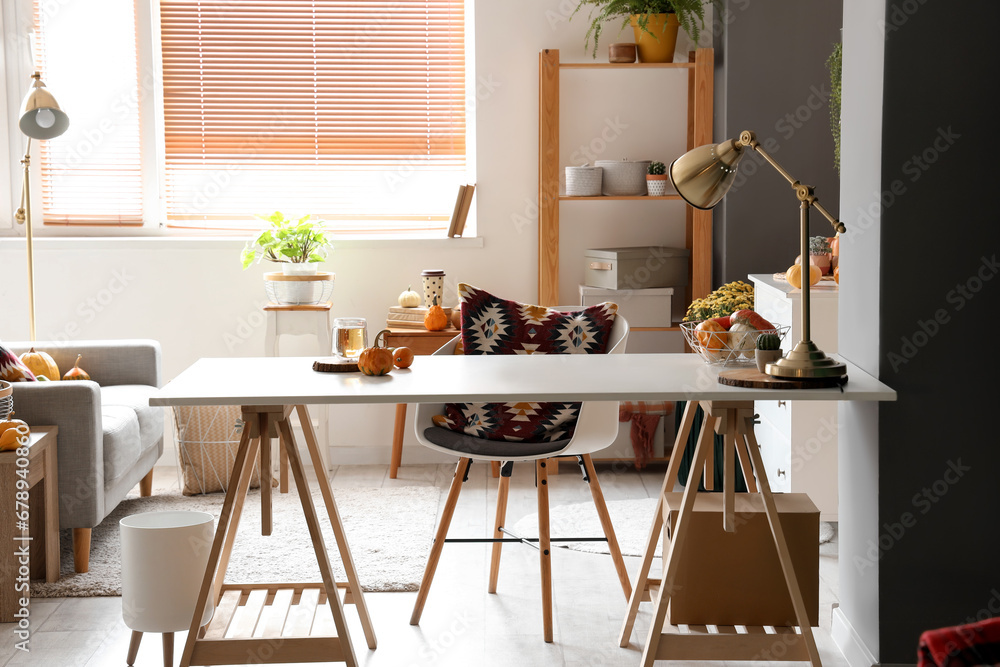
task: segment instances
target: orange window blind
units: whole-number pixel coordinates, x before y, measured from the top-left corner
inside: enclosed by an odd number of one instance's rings
[[[45,224],[120,225],[141,225],[143,221],[142,145],[140,127],[140,99],[150,91],[140,91],[137,60],[136,21],[133,0],[102,0],[99,10],[90,3],[48,2],[33,0],[34,28],[33,40],[35,64],[46,84],[70,119],[70,126],[62,136],[32,145],[40,163],[43,218]]]
[[[464,181],[466,166],[466,96],[464,0],[161,0],[159,4],[162,49],[166,212],[169,225],[207,228],[231,226],[275,210],[326,218],[334,229],[446,228],[457,184]]]

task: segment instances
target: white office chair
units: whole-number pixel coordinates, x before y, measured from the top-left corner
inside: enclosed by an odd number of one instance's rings
[[[496,593],[502,542],[521,542],[533,546],[537,540],[540,557],[544,641],[552,642],[552,610],[549,513],[546,460],[558,456],[577,456],[584,471],[584,480],[588,482],[606,538],[588,538],[592,540],[606,539],[626,600],[631,597],[631,586],[590,454],[604,448],[614,441],[618,432],[618,401],[582,402],[574,434],[570,439],[543,443],[523,443],[482,439],[435,426],[431,417],[445,413],[443,404],[418,404],[414,420],[417,439],[423,446],[460,457],[418,593],[410,624],[418,624],[436,569],[461,488],[473,460],[502,462],[493,538],[484,539],[463,539],[462,542],[493,542],[488,592]],[[536,461],[539,538],[535,540],[514,536],[504,526],[509,485],[513,461]],[[627,321],[618,314],[612,327],[606,354],[624,354],[629,330]],[[461,337],[457,336],[433,354],[452,355]],[[579,310],[581,306],[558,306],[556,310],[564,311]],[[579,538],[559,538],[555,541],[584,541]]]

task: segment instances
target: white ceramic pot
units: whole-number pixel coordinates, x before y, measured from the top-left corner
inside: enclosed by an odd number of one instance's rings
[[[296,263],[289,262],[281,264],[283,275],[315,275],[317,272],[319,264],[318,262]]]

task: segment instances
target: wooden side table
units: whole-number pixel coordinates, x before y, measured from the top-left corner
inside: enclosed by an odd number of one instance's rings
[[[332,305],[331,301],[313,305],[283,305],[268,303],[263,307],[266,317],[265,356],[278,356],[279,337],[283,335],[313,335],[316,339],[316,353],[321,356],[329,356],[332,351],[332,332],[329,316]],[[318,421],[321,457],[326,471],[330,469],[330,463],[328,455],[329,441],[329,412],[327,406],[322,406]],[[288,471],[286,457],[282,449],[280,456],[280,491],[285,494],[288,490]]]
[[[430,331],[423,329],[397,328],[389,328],[389,334],[384,336],[385,344],[389,347],[408,347],[417,355],[430,355],[461,332],[452,326],[440,331]],[[394,480],[397,476],[397,472],[401,462],[402,448],[406,417],[407,404],[397,404],[396,407],[389,477]]]
[[[43,578],[50,583],[59,580],[60,562],[59,520],[56,437],[58,430],[57,426],[37,426],[32,428],[28,446],[27,466],[16,451],[0,452],[0,545],[0,578],[6,583],[0,590],[0,623],[17,621],[14,615],[20,607],[18,599],[29,597],[28,589],[17,591],[22,563],[17,552],[26,546],[30,555],[30,578],[35,579]],[[18,494],[28,490],[28,501],[20,500]],[[25,481],[28,489],[18,488],[20,479]]]

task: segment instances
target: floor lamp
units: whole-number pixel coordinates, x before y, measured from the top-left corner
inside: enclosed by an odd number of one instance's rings
[[[29,329],[31,342],[36,340],[34,296],[33,245],[30,196],[30,152],[32,139],[45,140],[57,137],[64,133],[69,125],[69,118],[61,109],[58,103],[41,80],[39,71],[32,74],[32,85],[22,102],[19,114],[19,129],[28,138],[24,157],[21,161],[23,176],[20,206],[14,215],[17,223],[26,225],[27,257],[29,300]]]
[[[801,296],[801,340],[782,359],[766,366],[766,373],[774,377],[801,379],[837,378],[846,376],[846,365],[828,357],[811,341],[810,323],[809,238],[809,210],[814,207],[829,221],[837,232],[845,233],[846,227],[822,207],[814,195],[812,186],[803,185],[780,166],[760,145],[753,132],[743,131],[738,138],[718,144],[710,144],[693,149],[673,162],[668,171],[669,177],[679,195],[688,203],[698,209],[711,209],[723,199],[732,187],[739,163],[748,148],[757,152],[788,181],[794,190],[800,203],[800,260],[802,281]]]

